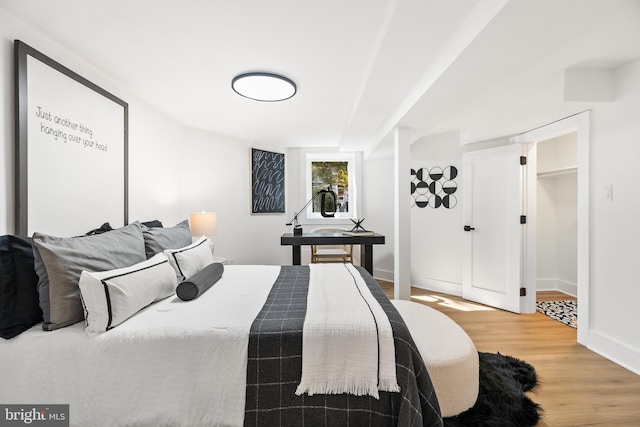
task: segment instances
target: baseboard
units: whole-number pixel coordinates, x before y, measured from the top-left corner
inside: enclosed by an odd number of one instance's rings
[[[577,297],[577,284],[575,284],[558,279],[536,279],[536,291],[559,291],[574,297]]]
[[[557,290],[557,281],[554,279],[537,279],[536,282],[536,290],[539,291],[553,291]]]
[[[376,279],[390,282],[394,282],[394,272],[392,271],[376,269],[374,267],[373,272],[372,276]]]
[[[443,293],[456,296],[462,296],[462,284],[421,277],[412,277],[412,286],[422,289]]]
[[[590,330],[587,348],[593,351],[636,374],[640,376],[640,351],[632,348],[615,340],[596,331]]]
[[[462,284],[443,281],[423,277],[421,278],[411,277],[411,286],[414,287],[426,290],[438,292],[456,296],[462,296]],[[373,276],[376,279],[394,283],[394,272],[392,271],[376,269],[374,267]]]
[[[574,297],[577,297],[578,292],[578,288],[576,284],[571,283],[560,280],[558,280],[558,289],[559,291]]]

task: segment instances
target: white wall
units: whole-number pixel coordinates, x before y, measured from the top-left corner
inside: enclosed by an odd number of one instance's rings
[[[572,295],[577,295],[577,169],[577,133],[570,133],[559,137],[537,143],[537,171],[539,175],[537,183],[537,290],[559,290]],[[575,169],[567,172],[570,167]]]
[[[218,223],[217,234],[213,239],[216,245],[215,254],[232,259],[234,264],[291,264],[291,247],[280,246],[280,236],[291,229],[285,225],[289,219],[288,214],[268,214],[252,215],[250,201],[250,143],[229,137],[219,136],[213,139],[210,133],[190,129],[181,145],[182,155],[183,200],[182,204],[186,212],[213,211],[217,213]],[[293,179],[287,164],[285,188],[289,191],[289,186]],[[288,164],[293,156],[285,152],[285,159]],[[292,204],[285,200],[285,207],[288,211]]]
[[[577,157],[577,134],[574,132],[543,141],[537,142],[537,174],[556,172],[577,167],[578,162]]]
[[[184,140],[185,129],[174,121],[160,113],[141,103],[134,98],[129,97],[125,99],[129,104],[129,221],[139,220],[144,221],[155,219],[161,220],[165,226],[171,226],[185,219],[185,213],[181,207],[182,198],[181,191],[183,182],[179,160],[183,151],[183,145],[175,142]]]
[[[577,264],[577,209],[578,203],[577,194],[577,174],[569,174],[571,175],[561,176],[556,178],[557,197],[556,199],[558,227],[557,238],[558,260],[557,269],[558,289],[572,295],[577,295]]]
[[[422,209],[415,206],[411,208],[411,258],[412,284],[415,286],[449,293],[456,295],[462,295],[462,241],[463,235],[462,212],[463,189],[461,184],[462,156],[463,151],[457,131],[423,138],[413,144],[411,148],[411,169],[455,166],[460,174],[455,180],[459,187],[454,194],[457,199],[457,204],[453,209],[427,207]],[[409,188],[406,194],[410,194]]]
[[[640,311],[637,306],[640,299],[640,280],[639,253],[640,230],[637,225],[640,214],[640,192],[638,188],[640,173],[637,163],[640,156],[640,121],[637,116],[640,109],[640,59],[616,69],[616,101],[594,109],[592,156],[592,271],[592,333],[590,337],[590,347],[640,374]],[[609,185],[613,188],[613,200],[606,200],[601,193],[603,187]]]
[[[374,277],[393,282],[394,274],[394,172],[393,157],[368,159],[363,162],[363,184],[362,192],[363,216],[366,220],[363,224],[367,228],[385,235],[385,245],[374,245],[373,250],[373,259]]]
[[[577,173],[538,179],[537,190],[537,290],[558,290],[576,296],[577,292]]]
[[[555,180],[552,177],[547,179],[538,179],[537,186],[537,249],[536,266],[537,290],[557,290],[557,285],[556,281],[557,275],[557,218],[556,205],[555,201],[557,197]]]

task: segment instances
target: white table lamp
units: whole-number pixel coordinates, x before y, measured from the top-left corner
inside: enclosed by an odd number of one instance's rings
[[[214,248],[214,244],[211,237],[217,234],[217,214],[214,212],[202,212],[200,213],[191,213],[189,223],[192,235],[192,236],[197,237],[205,236],[209,241],[213,252]]]

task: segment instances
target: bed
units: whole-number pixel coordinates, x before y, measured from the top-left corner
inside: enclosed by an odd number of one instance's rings
[[[304,330],[311,308],[310,274],[315,266],[290,266],[230,265],[216,281],[196,298],[185,302],[173,292],[158,298],[126,318],[118,320],[119,307],[110,307],[109,321],[115,323],[103,330],[91,331],[98,317],[91,317],[90,298],[83,291],[84,321],[45,331],[41,322],[12,338],[0,341],[0,401],[4,404],[69,404],[71,426],[247,426],[302,425],[441,426],[443,421],[428,373],[404,322],[373,278],[361,267],[352,267],[385,314],[391,326],[395,357],[395,374],[400,391],[380,391],[378,395],[346,393],[298,393],[303,373],[303,355],[308,342]],[[165,262],[153,264],[150,256],[144,263],[164,266]],[[98,278],[106,290],[108,279]],[[137,270],[149,272],[152,268]]]

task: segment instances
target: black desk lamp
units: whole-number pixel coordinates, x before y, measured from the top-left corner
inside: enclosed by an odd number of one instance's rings
[[[321,196],[321,213],[322,217],[334,217],[335,215],[337,204],[337,200],[335,192],[331,191],[329,186],[327,189],[318,191],[299,211],[295,213],[293,218],[290,222],[285,225],[294,225],[293,232],[294,235],[302,235],[303,231],[302,226],[298,222],[298,218],[299,214],[303,212],[318,196]],[[325,205],[327,194],[331,197],[333,201],[333,212],[327,212]]]

